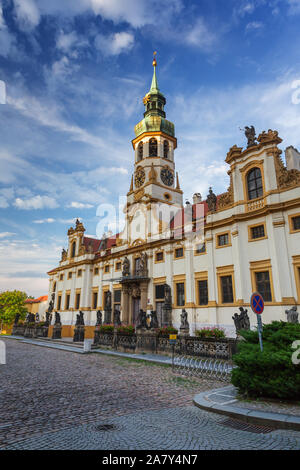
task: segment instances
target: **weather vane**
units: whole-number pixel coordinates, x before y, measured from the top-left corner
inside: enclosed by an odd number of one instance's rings
[[[154,67],[157,65],[156,57],[157,53],[155,50],[153,53],[153,63],[152,63]]]

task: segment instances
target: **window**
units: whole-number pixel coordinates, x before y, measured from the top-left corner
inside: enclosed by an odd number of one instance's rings
[[[206,251],[206,246],[205,242],[201,243],[196,246],[196,254],[198,254],[205,253]]]
[[[72,272],[69,272],[68,275],[68,279],[71,279],[72,277]]]
[[[108,266],[107,264],[104,268],[104,272],[107,273],[109,272],[110,268],[109,264]]]
[[[156,157],[157,155],[157,140],[155,138],[151,138],[149,141],[149,157]]]
[[[76,247],[76,242],[74,241],[71,246],[71,256],[72,258],[75,257]]]
[[[229,234],[227,233],[219,235],[218,236],[217,241],[218,239],[217,246],[220,247],[224,246],[229,245]]]
[[[99,273],[99,269],[97,266],[94,270],[94,275],[98,275]]]
[[[97,308],[98,296],[98,292],[93,292],[93,309],[96,309]]]
[[[251,200],[257,198],[262,197],[263,193],[263,189],[261,171],[259,168],[252,168],[254,169],[250,170],[247,176],[247,178],[248,198]]]
[[[292,217],[292,225],[293,231],[295,231],[300,230],[300,216],[295,216],[297,217]]]
[[[155,285],[155,298],[158,299],[164,299],[165,293],[165,285],[163,284],[157,284],[159,285]]]
[[[256,289],[262,296],[265,302],[270,302],[272,301],[272,297],[270,279],[269,271],[263,271],[261,272],[255,272],[256,288]]]
[[[135,258],[134,262],[135,270],[135,274],[137,274],[139,270],[140,264],[140,258],[138,257],[139,258]]]
[[[78,270],[77,276],[80,277],[82,276],[82,270],[80,270],[82,269]]]
[[[61,308],[61,295],[59,295],[58,298],[57,305],[57,309],[60,310]]]
[[[122,263],[120,261],[116,263],[115,271],[116,269],[116,271],[120,271],[122,267]]]
[[[228,276],[221,276],[220,279],[221,283],[221,287],[222,303],[232,303],[234,300],[233,296],[232,277],[231,275],[226,275]]]
[[[63,279],[64,275],[62,274],[60,274],[60,278],[59,278],[61,282]]]
[[[65,306],[65,310],[69,310],[70,304],[70,294],[66,294]]]
[[[53,288],[53,292],[57,291],[56,290],[56,282],[54,282]]]
[[[185,286],[183,282],[181,283],[176,283],[176,302],[177,306],[184,306],[185,304]]]
[[[143,159],[143,142],[140,142],[138,146],[138,161],[139,161]]]
[[[251,239],[265,238],[265,230],[264,225],[257,225],[259,226],[250,227],[251,235]]]
[[[175,249],[175,258],[182,258],[184,255],[183,249],[182,247],[180,248]]]
[[[80,307],[80,293],[76,293],[75,302],[75,309],[79,309]]]
[[[161,252],[157,252],[155,256],[155,258],[156,262],[162,262],[164,259],[164,254],[161,250]]]
[[[164,158],[168,159],[169,155],[169,142],[166,140],[164,140]]]
[[[199,305],[207,305],[208,303],[208,281],[206,280],[199,280],[198,283],[198,299]]]
[[[120,303],[121,301],[121,289],[118,289],[114,290],[114,303]]]

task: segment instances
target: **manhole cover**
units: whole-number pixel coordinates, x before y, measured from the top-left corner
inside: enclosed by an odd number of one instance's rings
[[[252,424],[230,418],[227,418],[219,423],[223,425],[240,431],[245,431],[260,434],[260,433],[265,434],[274,431],[274,428],[271,428],[267,426]]]
[[[112,424],[102,424],[95,427],[96,432],[97,431],[101,431],[104,432],[113,431],[118,429],[116,425]]]

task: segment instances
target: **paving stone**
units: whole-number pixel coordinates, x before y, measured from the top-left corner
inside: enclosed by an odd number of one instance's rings
[[[1,395],[0,449],[48,449],[161,450],[179,449],[184,450],[211,449],[300,449],[300,433],[278,430],[268,434],[257,434],[228,428],[220,422],[221,416],[199,409],[193,405],[193,398],[196,393],[219,387],[224,389],[224,383],[200,379],[187,379],[173,375],[171,368],[129,361],[120,358],[95,354],[91,355],[80,355],[75,353],[43,348],[11,340],[5,340],[7,344],[7,364],[1,367],[2,391]],[[114,429],[100,432],[96,426],[113,423]],[[12,422],[13,426],[1,427]]]

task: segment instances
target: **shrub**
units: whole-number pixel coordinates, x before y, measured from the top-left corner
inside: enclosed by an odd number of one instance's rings
[[[159,328],[156,330],[159,335],[162,336],[169,336],[171,334],[177,334],[178,332],[179,331],[175,328],[171,326],[167,326],[169,327],[163,327]]]
[[[117,328],[117,333],[120,334],[131,335],[135,334],[135,327],[132,325],[122,325],[118,327]]]
[[[110,324],[112,325],[103,325],[99,328],[99,332],[102,333],[113,334],[114,330],[114,325]]]
[[[263,352],[260,351],[258,336],[258,331],[242,331],[241,334],[246,341],[240,341],[238,348],[238,354],[234,355],[233,360],[238,367],[233,370],[232,375],[232,383],[238,388],[240,393],[252,397],[265,397],[285,399],[299,399],[300,391],[300,365],[296,365],[292,363],[292,355],[294,351],[291,347],[293,342],[300,339],[300,324],[294,324],[275,321],[270,324],[263,327]]]
[[[211,328],[212,327],[205,327],[198,330],[196,330],[195,333],[196,336],[204,339],[207,338],[217,338],[215,339],[226,338],[225,333],[223,329],[215,327]]]

